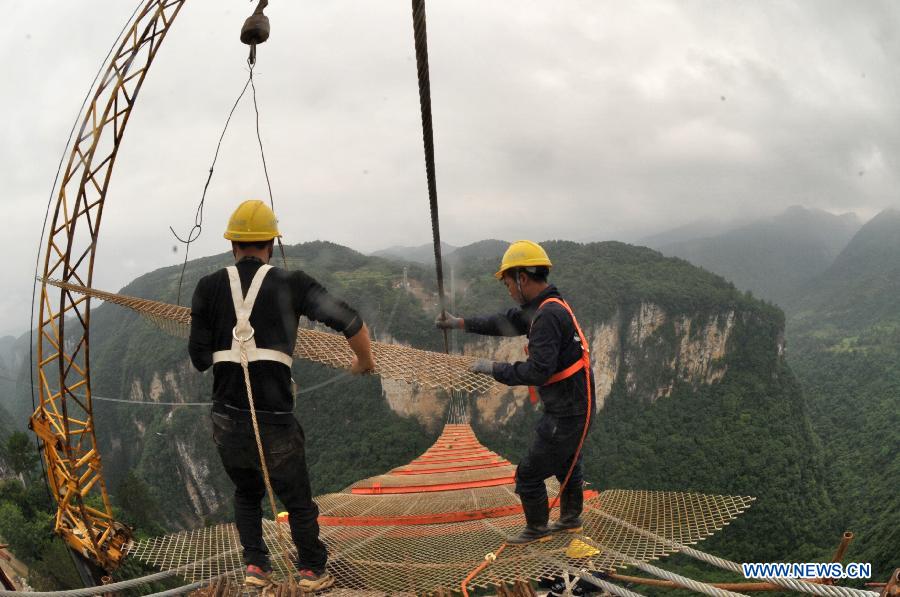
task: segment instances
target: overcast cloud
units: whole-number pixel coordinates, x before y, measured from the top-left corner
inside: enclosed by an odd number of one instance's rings
[[[897,202],[900,132],[900,3],[824,1],[515,1],[430,0],[427,7],[442,239],[457,246],[484,238],[628,239],[703,218],[746,218],[775,213],[794,203],[867,217]],[[409,1],[272,1],[267,12],[272,21],[272,38],[260,48],[257,75],[262,130],[281,227],[289,244],[323,238],[364,251],[430,242],[430,236]],[[186,4],[147,78],[122,146],[103,217],[94,285],[114,291],[141,273],[179,261],[168,226],[187,232],[226,116],[246,78],[246,48],[238,40],[239,27],[254,5],[238,0],[191,0]],[[135,2],[119,0],[33,0],[5,3],[0,31],[4,67],[2,171],[5,234],[15,248],[7,291],[0,299],[0,332],[19,333],[27,329],[33,261],[56,164],[86,88]],[[229,213],[241,199],[266,196],[249,102],[243,102],[228,132],[208,198],[204,234],[191,251],[194,257],[226,250],[221,234]]]

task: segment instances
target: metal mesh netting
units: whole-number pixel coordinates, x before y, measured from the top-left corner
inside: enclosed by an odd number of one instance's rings
[[[552,540],[532,549],[509,548],[490,566],[472,582],[472,586],[495,586],[520,579],[536,579],[559,575],[559,567],[554,561],[563,561],[602,571],[627,566],[630,560],[651,561],[674,552],[661,540],[645,536],[600,514],[615,510],[625,514],[626,520],[646,530],[638,521],[646,522],[663,538],[682,544],[696,543],[720,529],[749,506],[752,498],[679,493],[612,490],[586,502],[584,535],[591,538],[602,551],[589,562],[571,560],[564,555],[574,535],[556,535]],[[482,562],[486,554],[496,551],[506,538],[525,523],[520,513],[508,517],[444,524],[409,526],[322,526],[321,536],[330,552],[329,568],[339,588],[382,591],[390,593],[418,593],[458,587],[467,574]],[[205,580],[228,574],[240,579],[243,572],[240,545],[233,525],[227,524],[140,541],[131,548],[130,555],[166,571],[188,565],[180,574],[187,581]],[[274,521],[264,520],[265,541],[273,554],[288,552],[295,558],[293,545],[279,545]],[[286,568],[280,557],[272,558],[278,577],[283,577]]]
[[[458,588],[463,579],[525,523],[518,498],[513,492],[513,465],[482,445],[467,424],[448,425],[432,447],[407,465],[353,484],[339,493],[319,497],[321,537],[330,550],[329,569],[336,579],[335,592],[423,593]],[[586,495],[584,539],[602,550],[588,562],[570,560],[564,555],[574,535],[558,535],[536,547],[510,548],[471,581],[469,586],[494,587],[520,580],[555,576],[566,562],[602,570],[653,560],[708,537],[750,506],[753,498],[668,492],[610,490]],[[165,570],[175,570],[188,582],[228,578],[239,584],[243,579],[241,550],[235,527],[227,524],[144,540],[131,545],[129,555]],[[491,377],[468,372],[472,357],[446,355],[396,345],[373,342],[377,375],[448,391],[483,392],[497,387]],[[110,293],[58,281],[46,283],[132,309],[173,335],[186,336],[191,321],[189,308]],[[294,356],[334,367],[349,368],[353,356],[343,336],[299,328]],[[264,520],[264,532],[278,579],[294,571],[280,554],[296,558],[288,533],[277,533],[277,522]],[[547,485],[551,498],[559,489],[554,480]]]
[[[356,495],[351,489],[400,476],[401,466],[390,473],[364,480],[340,492],[315,498],[320,508],[321,539],[329,546],[329,569],[336,579],[336,590],[416,594],[458,588],[465,576],[504,543],[506,536],[522,527],[524,520],[512,483],[401,494]],[[547,542],[525,548],[508,547],[495,562],[476,576],[469,586],[491,587],[520,580],[556,576],[565,563],[602,570],[624,567],[636,561],[650,561],[674,552],[677,545],[694,544],[722,528],[749,506],[754,498],[674,492],[610,490],[586,494],[584,535],[557,535]],[[230,575],[239,583],[243,572],[238,538],[232,525],[222,525],[141,541],[131,547],[130,555],[167,571],[185,566],[180,575],[192,582]],[[421,462],[426,455],[437,453],[464,468],[475,437],[468,425],[448,425],[433,447],[413,462]],[[580,537],[602,549],[588,561],[567,559],[565,552],[574,537]],[[265,539],[272,553],[294,553],[292,545],[279,545],[274,521],[265,520]],[[425,481],[434,485],[465,482],[464,470]],[[278,575],[287,571],[281,558],[272,557]],[[548,494],[555,495],[559,484],[548,483]],[[475,447],[487,454],[491,453],[475,441]],[[455,446],[461,451],[454,462]]]
[[[475,357],[459,355],[449,355],[388,343],[372,342],[372,351],[376,363],[374,374],[426,387],[473,393],[482,393],[498,387],[490,376],[470,372],[468,368],[474,363]],[[131,309],[151,321],[167,333],[180,337],[188,337],[191,310],[187,307],[112,293],[51,279],[45,282],[50,285]],[[353,353],[342,335],[315,330],[299,328],[293,353],[294,357],[341,369],[350,369]]]

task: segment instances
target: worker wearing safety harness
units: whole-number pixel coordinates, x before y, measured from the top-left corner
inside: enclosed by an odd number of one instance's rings
[[[515,475],[516,491],[520,495],[527,527],[519,534],[506,540],[509,545],[525,544],[547,539],[552,532],[578,532],[582,531],[583,477],[580,450],[591,421],[593,380],[587,342],[571,310],[558,291],[547,279],[552,263],[543,248],[535,242],[521,240],[510,244],[495,275],[504,283],[510,295],[520,306],[492,316],[459,318],[449,314],[436,319],[437,327],[445,329],[463,329],[467,332],[495,336],[528,336],[527,359],[516,363],[496,362],[480,359],[472,367],[473,371],[490,375],[501,383],[512,386],[530,385],[532,403],[540,397],[544,413],[536,426],[536,435],[526,457],[520,461]],[[549,511],[545,479],[555,475],[562,487],[559,520],[548,527]]]
[[[327,550],[319,538],[318,509],[312,498],[305,457],[304,433],[294,414],[291,367],[300,315],[344,333],[355,355],[351,371],[362,374],[374,368],[367,328],[354,309],[331,295],[311,277],[301,271],[289,271],[269,265],[275,238],[280,237],[274,212],[260,200],[242,202],[231,217],[224,237],[231,241],[236,264],[201,278],[192,299],[189,353],[195,367],[201,372],[213,366],[213,437],[226,472],[234,484],[235,522],[243,549],[247,585],[268,586],[271,567],[263,538],[261,502],[266,492],[264,473],[288,512],[291,536],[297,548],[299,583],[304,590],[320,590],[333,584],[333,578],[326,572]],[[261,447],[258,445],[248,395],[248,384],[251,392]],[[265,453],[262,463],[258,451]]]

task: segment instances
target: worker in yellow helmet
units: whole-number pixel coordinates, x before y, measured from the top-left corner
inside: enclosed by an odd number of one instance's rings
[[[489,375],[501,383],[512,386],[530,386],[533,404],[540,397],[544,412],[536,427],[536,434],[528,453],[519,463],[516,473],[516,492],[520,495],[527,527],[519,534],[508,539],[507,544],[518,545],[547,540],[552,532],[578,532],[582,531],[583,483],[581,448],[590,425],[593,408],[593,380],[587,342],[571,310],[555,286],[547,281],[552,264],[547,254],[539,244],[526,240],[512,242],[506,251],[496,274],[518,306],[503,313],[488,316],[460,318],[449,314],[438,315],[436,327],[492,336],[528,336],[525,360],[512,363],[477,360],[472,371]],[[554,476],[565,486],[560,496],[560,516],[558,521],[548,526],[549,512],[545,480]]]
[[[204,277],[198,283],[192,299],[189,353],[195,367],[201,371],[213,367],[213,435],[224,469],[235,485],[235,518],[246,566],[245,583],[264,587],[270,583],[271,566],[262,533],[261,502],[266,493],[241,362],[241,348],[236,336],[251,337],[243,343],[248,359],[252,393],[271,485],[287,510],[291,535],[298,551],[297,567],[300,587],[308,591],[322,590],[334,583],[326,568],[327,550],[319,538],[318,509],[312,497],[305,458],[304,433],[294,414],[291,368],[300,315],[322,323],[344,334],[354,355],[351,371],[360,375],[375,368],[367,328],[355,310],[332,295],[314,279],[302,271],[290,271],[269,265],[273,252],[274,239],[281,237],[273,211],[260,200],[244,201],[231,215],[224,237],[231,242],[235,264]]]

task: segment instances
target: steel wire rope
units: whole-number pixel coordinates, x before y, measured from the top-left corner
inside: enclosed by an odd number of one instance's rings
[[[125,590],[172,577],[213,560],[218,559],[237,552],[241,548],[236,548],[230,551],[214,555],[199,561],[191,562],[175,568],[143,576],[98,586],[55,591],[38,591],[25,593],[17,591],[0,590],[0,597],[12,597],[26,595],[30,597],[87,597]]]
[[[439,302],[442,317],[446,316],[446,299],[444,287],[443,266],[436,178],[433,121],[431,102],[427,38],[427,26],[424,0],[412,0],[412,10],[418,85],[423,136],[429,205]],[[444,328],[443,333],[445,353],[450,354],[448,329]],[[451,391],[451,412],[454,405],[454,398]]]
[[[431,222],[438,291],[442,318],[446,313],[446,301],[444,289],[436,182],[432,111],[431,106],[429,67],[428,62],[426,19],[424,0],[412,0],[414,35],[422,126]],[[448,330],[443,329],[445,352],[449,354],[449,345]]]
[[[602,517],[629,530],[659,542],[669,548],[727,571],[743,574],[739,564],[698,550],[679,543],[637,526],[622,519],[596,509],[593,509]],[[863,590],[808,582],[801,579],[773,578],[764,578],[763,580],[786,587],[797,592],[811,593],[823,597],[873,597],[878,593]],[[646,567],[655,568],[648,564],[631,559],[602,545],[589,537],[581,535],[581,540],[590,545],[630,560],[629,564],[635,566],[660,578],[673,581],[686,587],[685,583],[670,572],[660,569],[652,570]]]
[[[611,593],[620,597],[644,597],[643,594],[632,591],[614,584],[583,571],[579,570],[578,573],[578,578],[594,585]]]
[[[446,301],[444,292],[438,205],[437,198],[432,112],[431,108],[430,85],[427,45],[427,26],[424,0],[412,0],[413,21],[420,103],[430,211],[438,291],[442,318],[446,313]],[[561,488],[550,508],[558,501],[569,480],[580,455],[581,450],[590,425],[592,405],[590,386],[588,392],[588,411],[584,428],[578,447]],[[468,595],[466,584],[490,562],[486,560],[461,583],[461,589],[464,595]],[[449,353],[448,330],[444,329],[445,352]],[[585,375],[589,387],[591,382],[590,370],[586,370]],[[499,554],[506,547],[505,543],[494,553]]]
[[[669,580],[696,592],[714,597],[748,597],[744,594],[730,591],[699,581],[673,573],[637,559],[597,543],[593,539],[582,534],[577,535],[580,540],[613,556],[629,565],[634,566],[659,578]],[[537,558],[542,559],[553,564],[568,574],[578,576],[588,582],[604,588],[593,575],[589,574],[584,570],[579,570],[557,558],[551,556],[544,551],[536,548],[534,544],[528,544],[523,547]],[[628,590],[617,587],[624,592]]]
[[[672,549],[691,557],[725,570],[739,574],[743,573],[741,566],[737,563],[684,545],[637,526],[625,520],[595,509],[599,515],[632,531],[652,539]],[[825,597],[870,597],[878,594],[873,592],[849,587],[842,587],[834,585],[824,585],[810,582],[800,579],[776,578],[764,578],[763,580],[789,588],[795,591],[809,593]],[[594,542],[589,537],[588,542]]]

